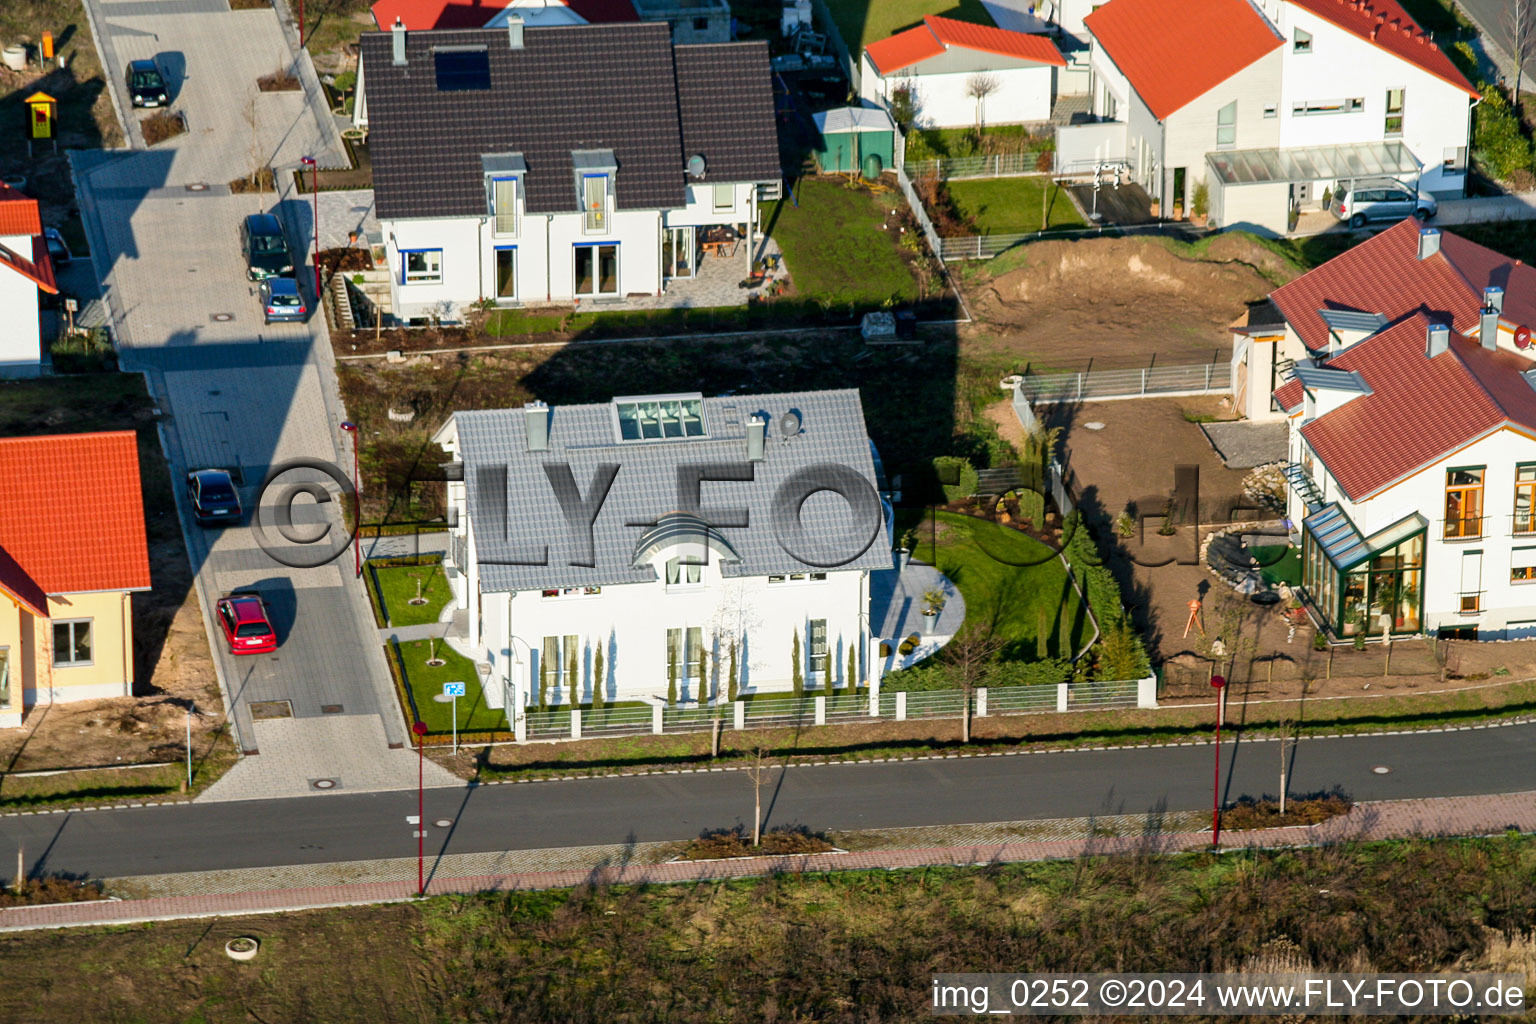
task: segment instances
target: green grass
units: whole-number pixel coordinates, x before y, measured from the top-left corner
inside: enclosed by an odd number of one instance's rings
[[[392,626],[423,625],[437,622],[442,610],[452,598],[452,592],[443,570],[440,556],[434,556],[421,565],[378,565],[371,562],[365,576],[371,594],[385,621]],[[418,581],[421,586],[420,594],[428,601],[423,606],[410,603],[418,594]]]
[[[1250,547],[1250,552],[1261,565],[1261,576],[1266,583],[1273,584],[1283,582],[1297,587],[1301,582],[1300,550],[1287,544]]]
[[[860,190],[846,188],[832,180],[804,180],[797,188],[798,208],[790,200],[764,204],[764,222],[781,247],[794,287],[800,295],[831,303],[910,302],[919,298],[916,282],[895,248],[883,232],[882,202],[898,207],[903,203],[900,195],[881,201]]]
[[[1050,547],[1018,531],[954,513],[937,512],[937,552],[931,531],[922,531],[914,557],[935,566],[955,583],[966,603],[966,624],[982,624],[1005,642],[1004,657],[1033,659],[1039,652],[1037,641],[1044,623],[1046,657],[1071,658],[1093,633],[1087,610],[1070,582],[1065,568]]]
[[[961,213],[975,223],[983,235],[1029,233],[1052,227],[1081,226],[1083,221],[1067,194],[1045,175],[951,181],[945,185]]]
[[[828,6],[846,45],[856,61],[864,46],[921,22],[924,16],[934,14],[988,26],[995,24],[979,0],[863,0],[827,0]]]
[[[908,132],[906,144],[906,158],[910,161],[940,158],[965,157],[977,155],[976,132],[973,127],[959,128],[916,128]],[[983,139],[992,140],[998,151],[1019,152],[1033,148],[1029,141],[1044,142],[1024,125],[985,125],[982,129]]]
[[[457,725],[459,733],[505,731],[506,721],[503,710],[487,707],[474,663],[460,655],[441,640],[435,644],[435,655],[446,663],[440,666],[428,666],[429,641],[421,640],[391,645],[400,652],[396,668],[401,668],[415,705],[416,716],[427,725],[430,734],[448,734],[453,730],[454,712],[452,703],[434,700],[442,691],[445,682],[463,682],[466,695],[457,700]],[[393,648],[389,657],[394,658]]]

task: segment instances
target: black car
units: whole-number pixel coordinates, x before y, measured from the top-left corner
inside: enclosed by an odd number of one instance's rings
[[[151,60],[134,60],[129,63],[126,72],[126,84],[133,107],[158,107],[169,103],[169,92],[167,84],[155,62]]]
[[[196,520],[203,525],[239,522],[242,512],[239,496],[229,472],[221,469],[203,469],[187,474],[187,492]]]
[[[240,241],[242,253],[245,259],[248,278],[254,281],[280,276],[291,276],[295,270],[293,254],[277,218],[270,214],[257,214],[248,216],[240,224]]]

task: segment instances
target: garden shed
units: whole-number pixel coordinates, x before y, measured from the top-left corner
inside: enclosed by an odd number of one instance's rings
[[[894,166],[895,125],[885,110],[869,107],[844,107],[813,114],[820,141],[815,156],[823,173],[832,173],[861,171],[868,177],[875,177]]]

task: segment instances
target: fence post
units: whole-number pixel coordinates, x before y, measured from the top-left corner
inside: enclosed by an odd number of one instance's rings
[[[571,738],[579,741],[582,737],[582,723],[581,718],[582,714],[581,709],[577,708],[570,711],[571,720],[570,724],[571,728]]]
[[[987,687],[979,687],[976,691],[976,702],[975,717],[987,717],[987,705],[988,691]]]
[[[1057,686],[1057,704],[1056,711],[1065,713],[1068,709],[1068,683],[1059,683]]]
[[[517,706],[509,706],[507,709],[512,719],[514,738],[516,742],[525,742],[527,738],[527,727],[525,710],[521,702],[521,694],[517,693]]]
[[[662,734],[663,730],[663,713],[664,709],[661,704],[655,704],[652,709],[652,734]]]
[[[895,694],[896,702],[896,721],[902,721],[906,720],[906,705],[907,691],[899,691]]]
[[[1083,377],[1083,373],[1077,373],[1077,389],[1076,400],[1081,402],[1084,383]]]
[[[1207,363],[1205,370],[1205,390],[1209,391],[1211,387],[1211,383],[1213,364]]]
[[[745,726],[745,702],[738,700],[733,703],[733,728],[738,731],[744,730]]]
[[[869,705],[869,716],[877,719],[880,715],[880,677],[872,674],[868,685]]]
[[[982,258],[982,236],[978,235],[975,236],[976,242],[976,254],[975,258],[979,260]]]
[[[1147,392],[1148,378],[1148,368],[1143,368],[1141,372],[1141,395],[1145,396]]]
[[[814,703],[814,725],[822,725],[826,724],[826,698],[823,694],[813,697]]]
[[[1137,681],[1137,708],[1152,709],[1157,707],[1157,682],[1156,675],[1154,674]]]

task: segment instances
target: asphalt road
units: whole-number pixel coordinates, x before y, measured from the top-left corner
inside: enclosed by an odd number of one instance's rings
[[[1197,809],[1210,806],[1213,764],[1209,745],[785,769],[763,794],[769,824],[798,822],[817,829],[893,827]],[[30,871],[105,877],[415,856],[416,842],[406,816],[416,814],[415,792],[394,792],[0,818],[0,859],[22,844]],[[430,791],[426,795],[429,855],[684,839],[706,828],[733,825],[752,810],[751,786],[743,772],[592,779]],[[1292,795],[1337,787],[1357,801],[1536,790],[1536,724],[1456,732],[1306,740],[1297,746],[1290,779]],[[1240,741],[1223,745],[1223,777],[1226,799],[1277,791],[1279,759],[1275,742]],[[455,821],[450,829],[429,826],[440,817]]]
[[[1458,0],[1458,4],[1471,18],[1485,39],[1501,50],[1507,59],[1514,60],[1510,34],[1505,22],[1503,12],[1514,0]],[[1522,84],[1523,88],[1529,89],[1536,85],[1532,78],[1536,71],[1536,61],[1526,61],[1525,78]],[[1511,77],[1510,86],[1514,84]]]

